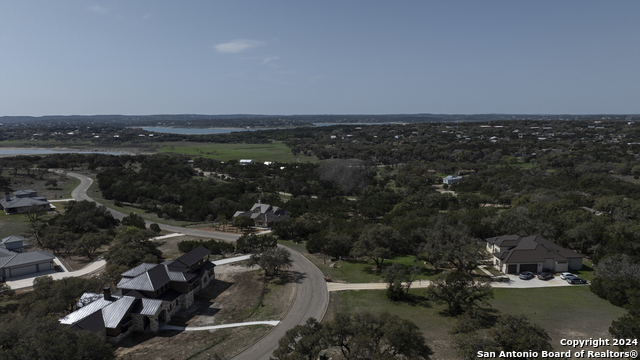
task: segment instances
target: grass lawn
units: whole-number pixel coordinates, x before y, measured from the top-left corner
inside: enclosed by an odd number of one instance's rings
[[[29,225],[27,216],[23,214],[11,215],[6,215],[4,211],[0,211],[0,239],[13,235],[19,235],[28,231],[29,229]]]
[[[333,281],[352,283],[384,282],[382,271],[373,271],[372,268],[376,266],[374,260],[364,261],[348,261],[342,260],[331,262],[328,256],[325,257],[321,255],[309,254],[306,250],[304,243],[298,244],[291,241],[285,241],[281,240],[278,242],[299,252],[308,259],[321,270],[324,275],[329,277]],[[383,269],[395,263],[400,263],[407,267],[412,266],[415,256],[404,256],[385,260],[382,265]],[[426,268],[423,263],[418,262],[422,269],[420,274],[416,279],[428,279],[436,275],[435,270]],[[331,264],[335,264],[335,267],[330,267]]]
[[[588,286],[579,286],[575,287],[561,287],[529,289],[494,289],[495,298],[489,302],[493,307],[503,313],[515,315],[521,314],[527,316],[531,321],[540,325],[548,331],[552,339],[552,345],[559,351],[563,349],[559,344],[560,339],[564,338],[568,339],[611,338],[608,329],[612,321],[626,313],[624,309],[613,305],[593,294]]]
[[[560,287],[533,289],[495,289],[495,298],[488,303],[500,314],[526,315],[531,321],[540,325],[548,331],[552,339],[551,343],[557,351],[568,350],[559,345],[560,339],[611,338],[607,330],[613,320],[625,313],[624,309],[612,305],[608,302],[599,298],[590,291],[588,286],[582,287]],[[331,319],[336,312],[341,311],[353,312],[366,310],[376,313],[385,311],[412,321],[420,328],[435,353],[433,359],[456,359],[456,354],[451,342],[453,338],[449,333],[454,324],[455,319],[439,314],[447,306],[428,301],[417,303],[392,302],[386,298],[385,291],[379,290],[368,290],[366,291],[353,291],[331,292],[329,308],[325,319]],[[418,297],[424,295],[425,289],[415,289],[410,292]]]
[[[180,143],[167,143],[158,148],[157,152],[162,153],[171,153],[198,156],[224,161],[246,159],[252,159],[256,162],[272,161],[285,163],[288,162],[315,162],[319,160],[314,156],[296,155],[292,154],[290,148],[281,142],[275,142],[267,144],[227,144],[205,143]]]

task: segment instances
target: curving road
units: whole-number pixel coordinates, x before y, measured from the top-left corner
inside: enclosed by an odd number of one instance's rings
[[[324,277],[320,270],[301,254],[291,249],[287,248],[291,254],[293,262],[292,271],[296,274],[297,284],[296,299],[289,311],[276,327],[263,338],[233,358],[235,360],[268,360],[273,352],[277,347],[279,339],[285,335],[286,331],[297,325],[304,324],[308,318],[312,317],[321,320],[328,305],[329,295]],[[234,241],[240,236],[231,234],[218,233],[167,225],[159,224],[161,229],[196,236],[226,241]],[[93,180],[85,175],[69,172],[66,174],[82,181],[72,192],[72,197],[77,200],[95,201],[86,194]],[[126,214],[109,208],[115,218],[122,219]]]

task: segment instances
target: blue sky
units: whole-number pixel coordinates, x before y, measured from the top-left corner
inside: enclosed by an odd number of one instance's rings
[[[276,0],[242,1],[60,1],[0,0],[0,116],[96,114],[301,114],[492,113],[545,114],[640,113],[640,1],[541,0],[537,1],[492,0],[392,1],[365,0],[281,1]]]

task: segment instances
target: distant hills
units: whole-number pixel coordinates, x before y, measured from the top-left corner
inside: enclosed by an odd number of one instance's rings
[[[277,127],[308,126],[314,123],[405,123],[430,122],[450,122],[522,120],[616,120],[623,121],[640,120],[640,115],[599,114],[585,115],[560,114],[554,115],[530,114],[430,114],[343,115],[267,115],[245,114],[217,115],[185,114],[133,115],[54,115],[37,117],[25,116],[6,116],[0,117],[0,123],[7,125],[15,124],[32,125],[38,124],[97,125],[141,126],[215,127]]]

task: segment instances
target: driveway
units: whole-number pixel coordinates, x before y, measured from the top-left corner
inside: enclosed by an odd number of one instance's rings
[[[543,288],[550,287],[573,286],[580,286],[570,284],[563,280],[558,276],[548,280],[540,280],[536,278],[528,280],[522,280],[517,276],[509,275],[510,281],[506,282],[492,282],[490,283],[493,288]],[[345,283],[327,282],[327,289],[329,292],[336,291],[361,290],[383,290],[387,288],[387,283]],[[425,280],[414,281],[410,288],[425,288],[430,285],[430,281]]]

